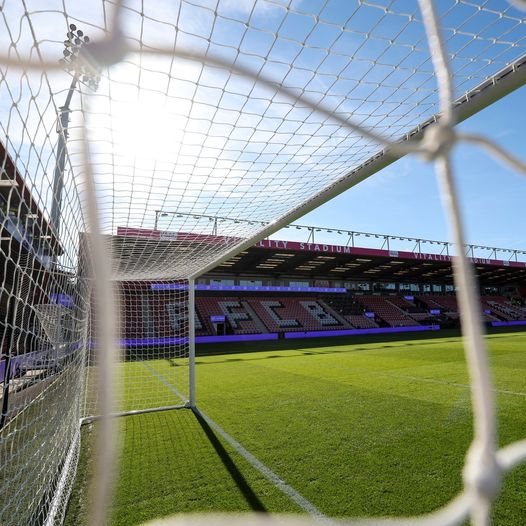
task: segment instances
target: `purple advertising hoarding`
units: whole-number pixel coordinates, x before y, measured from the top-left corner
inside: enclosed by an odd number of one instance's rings
[[[10,372],[9,377],[10,379],[22,376],[27,369],[43,369],[48,367],[53,363],[55,359],[52,355],[53,351],[36,351],[12,357],[10,364]],[[0,383],[5,382],[6,368],[7,360],[2,360],[0,363]]]
[[[65,307],[71,308],[74,307],[74,302],[71,296],[67,295],[68,294],[56,293],[51,293],[50,296],[50,301],[55,304],[61,305]]]
[[[278,333],[265,333],[261,334],[256,334],[231,335],[215,336],[195,336],[195,343],[214,343],[240,341],[253,341],[274,340],[278,339]],[[180,345],[188,343],[188,337],[163,337],[161,338],[146,338],[124,339],[119,341],[119,345],[126,347],[140,347],[170,345]]]
[[[198,284],[194,286],[196,291],[234,291],[255,292],[284,292],[307,293],[346,293],[346,289],[338,287],[300,287],[278,286],[230,285],[210,285]],[[150,285],[150,290],[187,290],[188,285],[179,283],[154,283]]]

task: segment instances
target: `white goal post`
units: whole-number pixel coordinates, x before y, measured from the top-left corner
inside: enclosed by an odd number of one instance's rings
[[[465,244],[450,159],[451,148],[460,141],[471,142],[524,174],[525,164],[487,138],[458,133],[454,126],[526,83],[526,16],[519,3],[460,0],[453,2],[320,1],[304,4],[291,0],[190,0],[150,2],[102,0],[88,4],[71,0],[28,0],[0,4],[0,382],[2,407],[0,429],[0,524],[61,524],[75,475],[82,423],[100,419],[93,524],[103,524],[111,491],[111,463],[115,445],[114,416],[198,406],[195,370],[195,279],[407,154],[417,154],[436,164],[455,246]],[[422,523],[459,524],[469,516],[477,526],[487,524],[502,474],[526,458],[526,441],[497,450],[495,435],[495,406],[472,269],[462,251],[457,252],[454,264],[472,389],[475,432],[464,470],[464,490],[458,498]],[[221,234],[211,233],[210,217],[226,217]],[[170,363],[170,384],[159,370]]]

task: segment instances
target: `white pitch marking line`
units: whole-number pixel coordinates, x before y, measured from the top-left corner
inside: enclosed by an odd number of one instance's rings
[[[193,412],[201,417],[215,431],[258,471],[292,501],[317,521],[321,524],[330,525],[335,525],[334,521],[321,512],[318,508],[291,486],[282,479],[273,471],[252,454],[241,444],[219,426],[216,422],[196,408],[192,408]],[[179,391],[161,374],[156,371],[146,362],[142,362],[144,366],[162,382],[167,387],[183,400],[186,400]]]
[[[192,410],[205,420],[209,426],[228,442],[234,449],[268,480],[272,483],[291,500],[320,523],[330,525],[335,524],[332,520],[324,514],[313,504],[304,497],[297,491],[283,480],[267,466],[260,461],[235,439],[227,433],[213,420],[196,408]]]
[[[391,373],[374,373],[383,376],[391,377],[430,383],[431,383],[461,388],[470,388],[471,386],[467,384],[463,384],[454,382],[450,382],[443,380],[432,379],[428,378],[418,377],[407,375],[403,375]],[[502,394],[506,394],[515,396],[526,397],[526,393],[500,389],[493,389],[494,392]]]
[[[142,364],[155,376],[169,389],[173,392],[184,402],[186,402],[186,397],[172,384],[161,374],[159,373],[151,366],[146,362],[143,361]]]

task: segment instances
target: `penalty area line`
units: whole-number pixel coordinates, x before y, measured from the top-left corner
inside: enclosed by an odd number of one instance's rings
[[[184,402],[186,402],[186,397],[170,382],[161,374],[158,372],[150,365],[146,362],[143,361],[142,364],[145,367],[166,387],[173,392]]]
[[[276,487],[303,510],[319,522],[323,524],[333,525],[334,521],[321,512],[318,508],[296,490],[282,479],[272,470],[258,459],[241,444],[224,430],[213,420],[197,408],[192,408],[192,411],[201,418],[217,433],[239,454]]]
[[[213,420],[197,408],[190,408],[197,416],[201,418],[218,434],[241,456],[264,477],[300,508],[318,522],[328,526],[336,523],[323,513],[313,504],[296,490],[288,484],[271,469],[258,459],[239,442],[230,435],[224,430]],[[142,362],[144,366],[168,388],[184,401],[184,397],[171,382],[147,363]]]

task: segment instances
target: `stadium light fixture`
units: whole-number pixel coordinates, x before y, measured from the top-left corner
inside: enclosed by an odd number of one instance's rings
[[[161,210],[155,210],[155,215],[154,230],[157,231],[159,217],[166,217],[170,214]]]
[[[68,133],[70,106],[73,95],[79,82],[84,84],[93,91],[97,90],[100,80],[100,74],[91,67],[82,62],[79,58],[82,47],[90,42],[89,36],[84,35],[83,31],[77,28],[74,24],[70,24],[67,38],[64,42],[65,49],[63,51],[64,58],[60,59],[59,62],[65,70],[72,74],[72,79],[69,87],[64,105],[60,107],[59,117],[57,125],[58,141],[56,151],[56,160],[53,183],[53,195],[51,213],[51,224],[58,239],[60,230],[60,218],[62,214],[62,195],[64,183],[64,176],[66,152],[66,144],[68,137]]]

